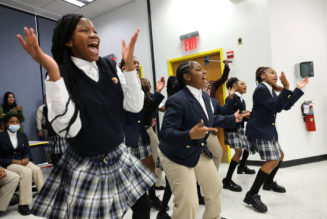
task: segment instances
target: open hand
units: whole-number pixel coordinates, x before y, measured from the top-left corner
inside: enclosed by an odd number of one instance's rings
[[[237,112],[234,113],[235,118],[235,122],[237,123],[242,122],[244,115],[240,114],[240,112],[238,109]]]
[[[297,88],[300,89],[301,89],[306,86],[309,82],[309,81],[308,77],[306,77],[303,79],[298,81],[297,84]]]
[[[24,39],[20,34],[16,34],[22,46],[27,53],[37,62],[41,65],[48,71],[49,75],[51,81],[55,81],[61,78],[60,77],[59,69],[58,65],[54,59],[43,52],[40,47],[38,43],[37,37],[34,32],[33,28],[28,29],[27,27],[24,27],[25,37],[25,41]]]
[[[205,137],[205,135],[212,131],[216,133],[217,133],[218,130],[215,128],[213,128],[207,127],[203,125],[203,121],[202,119],[199,123],[192,127],[192,128],[189,133],[190,133],[190,137],[192,140],[196,139],[200,139]]]
[[[282,83],[284,88],[288,90],[289,90],[289,83],[286,77],[284,72],[281,72],[280,79],[281,83]]]
[[[159,93],[161,92],[165,85],[165,78],[163,77],[162,76],[158,82],[157,80],[156,87],[156,92]]]
[[[134,57],[134,50],[135,46],[138,36],[140,30],[138,28],[137,30],[132,37],[128,45],[126,45],[126,42],[123,38],[122,43],[122,56],[126,64],[126,69],[127,71],[131,71],[135,70],[135,67],[133,59]]]

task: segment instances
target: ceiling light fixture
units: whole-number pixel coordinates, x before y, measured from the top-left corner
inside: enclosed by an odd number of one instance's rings
[[[82,7],[94,1],[95,0],[64,0],[64,1],[79,7]]]

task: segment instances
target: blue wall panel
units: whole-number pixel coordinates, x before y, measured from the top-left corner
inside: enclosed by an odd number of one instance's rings
[[[39,64],[34,61],[24,50],[21,46],[16,35],[19,34],[24,35],[23,27],[35,27],[35,16],[30,14],[19,11],[6,7],[0,5],[0,28],[1,32],[0,37],[0,83],[0,104],[2,105],[3,96],[6,91],[12,91],[15,95],[17,104],[22,106],[25,117],[25,122],[23,123],[25,131],[31,141],[38,139],[36,130],[35,117],[37,108],[42,104],[42,84],[40,68]]]

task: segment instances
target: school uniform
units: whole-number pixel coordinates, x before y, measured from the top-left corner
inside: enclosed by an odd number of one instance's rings
[[[225,140],[225,144],[230,145],[231,148],[238,149],[249,150],[250,149],[248,140],[245,134],[244,128],[244,124],[247,119],[243,118],[242,122],[238,123],[237,124],[235,128],[225,128],[224,131]],[[240,113],[245,110],[246,110],[246,105],[244,100],[239,92],[235,92],[233,99],[232,99],[228,97],[226,98],[226,102],[232,102],[232,106],[234,106],[225,114],[229,115],[234,114],[238,109]]]
[[[194,218],[198,207],[198,201],[196,187],[196,181],[200,184],[204,194],[206,207],[203,218],[220,218],[220,193],[222,188],[222,184],[209,152],[207,145],[207,141],[208,133],[203,139],[191,140],[189,133],[190,129],[202,120],[207,127],[223,126],[235,127],[235,116],[230,116],[224,117],[218,116],[214,116],[209,95],[201,90],[190,86],[186,86],[168,99],[165,106],[166,110],[163,121],[161,131],[161,140],[159,146],[160,150],[159,155],[165,172],[174,195],[174,210],[172,218],[176,218],[181,219],[185,218],[190,219]]]
[[[284,88],[278,96],[277,95],[270,85],[264,82],[260,82],[256,88],[253,95],[253,108],[251,112],[251,116],[247,124],[246,131],[246,135],[249,139],[250,144],[251,148],[258,152],[262,160],[279,160],[281,156],[281,148],[278,142],[278,136],[275,124],[276,120],[276,115],[283,110],[289,110],[299,98],[303,95],[303,91],[297,88],[295,88],[293,92],[285,89]]]
[[[156,115],[155,114],[160,104],[164,98],[164,96],[160,93],[156,92],[154,93],[150,93],[150,97],[152,101],[151,105],[145,103],[145,104],[143,108],[144,114],[143,113],[144,124],[145,128],[150,140],[150,145],[152,153],[153,158],[155,162],[155,175],[159,178],[156,182],[155,186],[160,187],[161,185],[162,175],[162,171],[160,167],[160,162],[158,154],[159,139],[152,126],[152,119],[156,117]]]
[[[45,119],[45,123],[44,127],[46,128],[48,137],[48,144],[45,148],[46,155],[47,154],[50,158],[51,162],[56,166],[60,158],[67,148],[68,148],[69,144],[66,138],[59,135],[54,131],[48,118],[48,108],[45,104],[42,110],[42,112]]]
[[[124,129],[125,135],[125,143],[128,149],[128,151],[140,160],[142,160],[146,158],[152,154],[149,135],[147,134],[144,122],[143,113],[144,115],[143,109],[141,112],[137,113],[127,112],[126,110],[125,115],[125,125]]]
[[[213,161],[218,171],[220,165],[223,153],[223,151],[219,142],[216,134],[214,133],[209,133],[209,135],[207,139],[207,145],[210,152],[211,152]],[[221,106],[216,98],[210,97],[213,110],[214,115],[221,115],[219,116],[225,115],[228,110],[233,106],[231,101],[226,101],[224,106]]]
[[[19,183],[20,179],[19,175],[16,173],[5,169],[6,173],[6,176],[2,178],[0,178],[0,211],[6,211],[10,202],[17,187]],[[1,168],[1,164],[0,166]]]
[[[52,122],[52,127],[60,136],[69,138],[69,146],[59,161],[57,166],[52,171],[36,200],[32,210],[35,215],[50,218],[122,218],[125,213],[148,189],[156,180],[154,175],[141,164],[139,160],[129,153],[124,142],[125,135],[123,130],[124,122],[124,113],[123,109],[137,112],[141,110],[143,103],[143,96],[140,84],[135,71],[122,73],[117,71],[116,65],[112,61],[99,58],[98,62],[91,62],[73,57],[75,80],[82,105],[76,119],[69,130],[60,131],[67,126],[75,111],[75,104],[70,98],[62,78],[55,82],[46,81],[49,120],[51,121],[58,115],[65,114]],[[65,73],[60,65],[61,74]]]
[[[27,205],[32,203],[32,178],[36,185],[38,191],[40,191],[44,183],[44,179],[40,168],[35,165],[31,160],[32,160],[30,153],[30,147],[25,133],[18,131],[15,133],[10,132],[9,130],[5,130],[4,132],[0,133],[0,165],[9,170],[16,173],[20,176],[19,205]],[[12,160],[21,160],[25,158],[29,158],[30,160],[28,164],[24,166],[16,164],[11,164]]]

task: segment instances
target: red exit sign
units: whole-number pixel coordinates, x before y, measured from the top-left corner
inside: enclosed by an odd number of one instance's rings
[[[193,37],[191,38],[185,39],[184,42],[184,50],[187,51],[192,50],[197,48],[197,38],[199,37]]]

